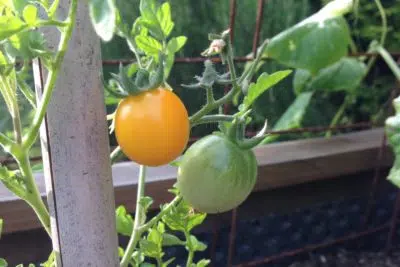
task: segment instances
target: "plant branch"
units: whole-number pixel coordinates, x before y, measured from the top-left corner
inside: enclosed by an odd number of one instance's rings
[[[70,39],[72,34],[76,18],[76,14],[77,10],[78,0],[72,0],[69,12],[67,21],[66,22],[68,26],[66,26],[65,31],[62,31],[57,53],[52,67],[49,71],[46,83],[44,86],[43,95],[39,104],[33,120],[33,122],[27,134],[23,139],[23,144],[24,148],[30,148],[34,143],[38,135],[40,127],[45,116],[50,99],[56,83],[57,79],[68,45]]]
[[[112,151],[110,155],[111,163],[112,164],[114,164],[122,155],[123,154],[120,146],[117,147]]]
[[[347,107],[350,102],[351,96],[349,95],[347,95],[344,100],[334,117],[331,122],[330,125],[331,128],[337,125],[337,124],[342,117]],[[328,130],[330,131],[327,131],[325,137],[327,138],[332,136],[332,130]]]
[[[120,267],[127,267],[138,242],[142,233],[140,230],[141,223],[143,219],[143,206],[139,203],[144,195],[145,184],[146,170],[146,166],[141,165],[140,168],[137,193],[136,207],[134,223],[132,234],[127,247],[120,264]]]
[[[155,216],[145,224],[140,227],[139,230],[142,233],[146,231],[156,224],[159,220],[175,206],[181,201],[182,197],[180,196],[176,196],[170,203]]]
[[[261,46],[259,50],[256,58],[252,63],[249,68],[248,68],[243,72],[241,77],[239,78],[238,83],[241,84],[247,77],[247,80],[251,80],[253,76],[255,73],[257,65],[259,64],[263,57],[263,53],[267,46],[269,42],[269,40],[265,40]]]
[[[379,12],[381,19],[381,23],[382,31],[380,40],[379,45],[383,47],[384,47],[385,44],[388,31],[388,27],[387,16],[384,8],[381,2],[381,0],[375,0],[375,3],[379,11]],[[372,67],[375,62],[376,62],[377,56],[372,56],[368,62],[367,66],[367,70],[365,76],[368,74]]]
[[[24,200],[31,206],[37,215],[41,223],[50,237],[51,237],[50,216],[48,211],[42,199],[38,188],[33,175],[31,166],[29,160],[29,156],[26,150],[24,154],[18,161],[19,166],[22,174],[25,179],[27,190],[27,194]]]
[[[230,115],[216,114],[214,115],[206,115],[199,119],[199,120],[192,124],[192,126],[194,126],[202,124],[216,123],[224,121],[227,122],[231,122],[234,118],[234,116]]]
[[[233,57],[232,46],[230,42],[227,42],[227,52],[226,56],[228,64],[233,87],[228,93],[219,99],[211,102],[208,101],[203,107],[189,118],[191,125],[195,125],[201,118],[216,109],[232,100],[236,94],[240,93],[241,90],[238,82],[236,78],[236,74]]]
[[[382,57],[393,73],[398,81],[400,81],[400,69],[396,62],[388,52],[386,49],[381,46],[379,46],[376,48],[378,52]]]
[[[0,132],[0,146],[3,147],[6,152],[8,152],[8,151],[13,145],[15,143],[4,134]]]

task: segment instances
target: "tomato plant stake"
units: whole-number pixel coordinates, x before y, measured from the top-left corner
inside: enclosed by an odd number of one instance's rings
[[[46,187],[51,218],[51,230],[54,254],[58,266],[66,267],[85,266],[119,266],[117,248],[118,242],[115,230],[115,213],[114,194],[110,164],[106,118],[101,80],[99,74],[101,70],[100,42],[93,29],[88,16],[88,3],[73,0],[69,8],[67,2],[60,2],[59,15],[66,16],[70,26],[63,32],[55,62],[56,68],[46,71],[43,61],[35,65],[35,78],[39,103],[33,126],[24,139],[24,147],[28,149],[36,138],[37,130],[41,125],[41,140]],[[49,43],[56,46],[58,40],[56,32],[49,30],[44,33]],[[45,116],[45,123],[41,123]]]

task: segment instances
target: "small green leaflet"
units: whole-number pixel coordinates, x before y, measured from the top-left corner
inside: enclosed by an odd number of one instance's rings
[[[106,42],[110,41],[113,37],[116,25],[116,21],[117,13],[116,8],[114,0],[89,0],[89,12],[92,23],[97,34],[102,40]]]
[[[24,28],[28,26],[20,19],[18,17],[10,16],[0,16],[0,43],[4,40],[24,29]]]
[[[174,27],[174,24],[171,17],[171,8],[169,2],[166,2],[158,9],[157,14],[157,18],[160,24],[160,25],[165,37],[169,36]]]
[[[139,35],[140,36],[136,36],[135,40],[138,47],[140,49],[146,53],[148,55],[154,56],[158,56],[159,51],[163,50],[162,49],[162,46],[160,42],[159,42],[151,36]]]
[[[131,215],[128,214],[125,208],[126,207],[120,206],[116,209],[116,224],[117,232],[122,235],[130,237],[129,236],[131,235],[133,227],[133,220],[131,216]]]
[[[8,267],[8,265],[5,259],[1,258],[0,259],[0,267]]]
[[[36,25],[37,17],[37,11],[38,13],[36,6],[30,4],[26,6],[23,11],[23,17],[25,21],[28,25],[32,27]]]
[[[247,109],[255,102],[257,98],[263,94],[266,91],[292,73],[292,70],[286,70],[282,71],[278,71],[270,75],[266,73],[261,74],[257,80],[257,82],[255,83],[250,84],[247,95],[244,99],[243,104],[245,109]]]

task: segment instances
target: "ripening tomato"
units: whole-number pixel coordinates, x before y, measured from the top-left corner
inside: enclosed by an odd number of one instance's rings
[[[140,164],[148,166],[158,166],[167,164],[177,158],[183,151],[188,143],[190,132],[190,126],[188,113],[184,105],[178,96],[170,90],[160,87],[155,89],[149,90],[135,95],[131,95],[122,100],[118,106],[115,115],[115,133],[117,141],[121,149],[128,158]]]
[[[252,191],[255,185],[257,177],[257,162],[254,153],[251,149],[242,149],[234,143],[224,136],[212,134],[199,140],[189,147],[183,156],[179,164],[177,179],[177,187],[185,201],[198,211],[212,214],[226,212],[238,206],[245,201]]]

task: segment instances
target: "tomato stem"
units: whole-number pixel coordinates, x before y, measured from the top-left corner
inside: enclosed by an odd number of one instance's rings
[[[201,124],[205,124],[223,122],[231,122],[234,118],[234,116],[230,115],[218,114],[214,114],[216,115],[206,115],[201,118],[196,122],[192,124],[192,126],[196,126]]]
[[[43,91],[43,95],[41,99],[34,117],[33,122],[28,132],[23,139],[23,147],[29,149],[33,145],[36,140],[39,133],[39,130],[47,110],[47,108],[51,98],[64,57],[66,53],[69,41],[72,35],[73,30],[75,23],[77,10],[78,0],[72,0],[68,16],[65,22],[66,27],[64,31],[61,31],[61,35],[59,44],[58,48],[54,62],[49,69],[48,76],[45,83]]]
[[[127,247],[120,264],[120,267],[127,267],[134,251],[142,233],[144,232],[140,230],[141,223],[143,220],[142,215],[143,217],[143,207],[140,203],[140,201],[144,195],[146,173],[147,167],[143,165],[140,165],[140,168],[138,180],[137,195],[135,215],[133,230]]]
[[[394,60],[392,56],[388,53],[386,49],[381,46],[378,46],[376,49],[385,61],[395,76],[398,81],[400,81],[400,69],[398,65]]]

